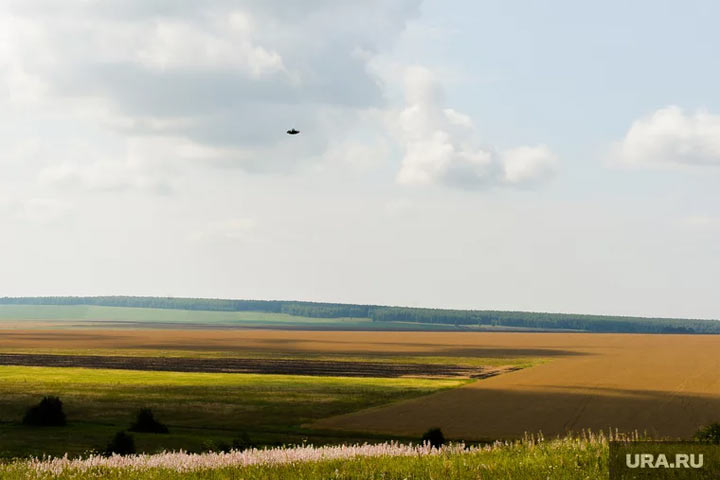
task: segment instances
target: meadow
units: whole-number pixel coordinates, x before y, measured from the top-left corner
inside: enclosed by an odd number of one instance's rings
[[[311,441],[317,443],[370,440],[375,437],[332,433],[328,434],[301,426],[323,417],[409,398],[460,385],[467,380],[447,380],[328,377],[199,373],[5,366],[0,368],[0,457],[31,455],[77,455],[90,450],[101,451],[115,432],[127,428],[139,408],[150,408],[170,428],[170,435],[136,434],[138,451],[154,452],[166,449],[204,450],[221,443],[230,444],[238,434],[245,433],[255,442],[266,445]],[[19,423],[26,408],[45,395],[57,395],[63,400],[68,420],[67,427],[28,427]]]
[[[391,331],[402,330],[452,331],[460,329],[454,325],[438,324],[425,324],[397,321],[377,322],[365,317],[310,317],[277,312],[249,311],[216,311],[86,305],[8,305],[0,304],[0,328],[172,328],[262,328],[318,330],[372,330]],[[498,326],[463,326],[462,330],[497,330]],[[508,330],[522,330],[522,328],[507,327]]]
[[[228,480],[244,479],[249,480],[303,479],[308,480],[342,479],[349,480],[372,479],[487,479],[545,480],[549,478],[563,480],[608,478],[608,439],[602,435],[590,435],[583,438],[565,438],[548,441],[527,440],[510,443],[498,443],[481,447],[466,448],[462,445],[452,445],[436,449],[426,446],[414,446],[391,444],[315,448],[309,446],[281,449],[196,455],[177,453],[133,457],[89,458],[74,461],[63,459],[16,461],[0,466],[0,475],[7,480],[50,480],[87,480],[99,478],[123,480],[197,480],[201,479]]]
[[[0,326],[10,327],[47,326],[54,328],[88,327],[105,328],[144,328],[148,327],[187,328],[196,328],[200,325],[207,328],[238,327],[267,327],[286,328],[290,327],[321,328],[344,326],[348,328],[361,328],[373,322],[365,318],[314,318],[269,312],[241,311],[214,311],[119,307],[87,305],[0,305]]]

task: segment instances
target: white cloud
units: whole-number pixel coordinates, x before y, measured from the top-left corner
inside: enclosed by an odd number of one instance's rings
[[[210,28],[202,29],[196,25],[186,21],[159,21],[143,34],[149,40],[137,51],[137,58],[142,64],[163,70],[175,68],[217,68],[222,69],[235,68],[249,73],[255,78],[285,70],[280,53],[254,44],[252,40],[253,20],[243,12],[233,12]]]
[[[554,174],[557,166],[557,157],[546,145],[538,145],[540,146],[530,147],[524,146],[506,150],[501,153],[501,159],[504,166],[504,178],[507,183],[518,185],[526,185],[535,183],[546,179]]]
[[[533,147],[524,146],[497,152],[492,148],[480,145],[472,120],[468,115],[443,107],[442,90],[430,71],[418,66],[408,68],[405,73],[406,108],[391,116],[390,125],[396,130],[405,150],[401,166],[397,176],[397,182],[403,184],[428,185],[437,183],[468,189],[502,185],[530,185],[545,180],[554,173],[558,158],[544,145]]]
[[[329,144],[339,144],[366,110],[384,107],[383,87],[367,64],[390,45],[405,27],[405,22],[418,13],[420,0],[351,2],[318,1],[296,6],[274,1],[153,2],[127,0],[120,2],[55,2],[47,0],[10,1],[0,5],[0,108],[15,104],[34,107],[22,114],[37,125],[59,122],[79,138],[88,137],[87,123],[120,141],[145,135],[164,136],[209,151],[220,160],[212,163],[252,171],[292,171],[300,164],[322,161]],[[85,172],[82,184],[108,184],[99,177],[119,175],[111,170],[124,160],[96,160],[96,172]],[[78,163],[74,158],[61,158],[46,176],[64,176]],[[293,125],[308,134],[289,143],[284,132]],[[136,178],[118,182],[124,184],[146,184]]]
[[[420,66],[405,69],[406,108],[391,113],[392,139],[385,138],[378,112],[386,108],[385,91],[374,62],[418,11],[418,0],[397,2],[317,2],[301,8],[267,2],[212,2],[201,8],[191,4],[150,6],[140,1],[121,2],[111,8],[92,2],[72,2],[61,9],[51,1],[11,2],[0,10],[6,32],[0,38],[0,73],[7,85],[5,101],[32,103],[36,125],[62,122],[67,134],[82,142],[89,126],[98,131],[86,136],[98,139],[87,154],[56,146],[38,174],[43,185],[62,185],[91,190],[124,190],[171,191],[184,162],[237,168],[252,172],[290,172],[309,164],[344,164],[356,171],[372,170],[395,151],[392,140],[397,140],[405,154],[396,181],[405,184],[444,184],[471,189],[495,185],[533,184],[549,176],[555,159],[545,146],[504,151],[481,145],[471,117],[444,105],[442,89],[433,74]],[[304,133],[291,139],[283,131],[293,125]],[[125,146],[108,153],[105,146],[111,142]],[[49,146],[55,141],[52,135],[41,135]]]
[[[472,120],[470,116],[461,113],[454,110],[450,108],[443,109],[443,111],[448,121],[452,124],[468,128],[472,128],[473,126]]]
[[[612,159],[622,164],[641,167],[663,166],[667,167],[682,166],[720,165],[720,116],[703,111],[688,113],[676,106],[670,106],[659,110],[648,116],[637,120],[633,123],[622,141],[616,144],[613,149]]]

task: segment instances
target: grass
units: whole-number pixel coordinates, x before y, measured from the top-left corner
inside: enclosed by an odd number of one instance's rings
[[[64,368],[2,366],[0,370],[0,456],[79,454],[91,449],[102,449],[114,432],[128,427],[139,408],[151,407],[158,418],[169,426],[171,435],[138,434],[136,438],[139,450],[151,452],[163,449],[201,449],[210,441],[229,441],[241,431],[247,432],[254,441],[264,444],[289,443],[307,440],[320,443],[353,440],[372,440],[373,436],[347,437],[343,434],[304,429],[301,425],[326,417],[423,395],[463,384],[463,380],[392,379],[207,373],[161,372]],[[45,395],[57,395],[64,401],[69,427],[25,427],[18,423],[26,408]]]
[[[505,327],[466,325],[459,327],[447,324],[400,322],[375,322],[369,318],[323,318],[298,316],[280,313],[245,311],[215,311],[125,307],[110,307],[90,305],[0,305],[0,328],[67,328],[84,327],[173,328],[224,327],[267,328],[290,328],[316,330],[336,329],[345,330],[368,330],[475,331],[524,331],[523,327]]]
[[[132,480],[197,480],[201,479],[224,480],[320,480],[331,479],[352,480],[381,479],[385,480],[416,479],[442,479],[465,480],[475,479],[532,480],[570,480],[608,478],[608,445],[605,439],[587,439],[583,440],[566,438],[545,442],[522,442],[489,447],[483,450],[466,453],[450,452],[432,455],[361,457],[333,460],[293,462],[289,464],[218,468],[189,472],[155,468],[139,469],[98,467],[85,471],[66,470],[53,477],[58,480],[86,480],[98,478]],[[16,463],[0,466],[0,476],[6,480],[48,478],[37,474],[25,464]]]
[[[31,321],[41,321],[60,322],[68,326],[80,323],[84,324],[127,322],[136,327],[140,324],[204,324],[220,326],[265,325],[312,324],[320,324],[324,325],[342,323],[358,324],[373,323],[367,318],[337,318],[329,319],[294,316],[278,313],[243,311],[236,312],[224,311],[182,310],[126,307],[113,307],[74,305],[67,306],[45,305],[0,305],[0,322]]]

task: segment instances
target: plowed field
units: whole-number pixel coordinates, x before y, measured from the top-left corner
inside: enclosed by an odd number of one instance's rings
[[[486,378],[508,371],[509,368],[488,368],[435,364],[341,361],[327,361],[292,359],[206,358],[157,357],[90,355],[6,354],[0,353],[0,365],[58,367],[80,367],[87,368],[186,372],[275,374],[294,375],[364,377],[386,378],[409,377],[434,378],[456,377],[465,378]]]

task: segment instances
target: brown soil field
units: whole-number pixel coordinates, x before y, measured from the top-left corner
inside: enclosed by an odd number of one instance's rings
[[[526,433],[563,434],[568,431],[617,429],[628,432],[634,430],[665,438],[690,438],[701,425],[720,420],[720,336],[587,334],[498,334],[476,334],[473,339],[487,348],[572,351],[574,355],[561,355],[550,362],[413,400],[319,421],[312,427],[416,435],[436,425],[452,438],[472,439],[515,438]]]
[[[512,341],[497,342],[493,339],[527,336],[523,334],[478,333],[474,332],[408,332],[360,331],[241,330],[188,330],[146,329],[140,330],[118,329],[70,329],[28,330],[8,329],[0,331],[0,352],[21,349],[36,349],[40,351],[51,349],[101,349],[132,350],[149,349],[156,350],[221,351],[242,354],[248,352],[287,353],[314,353],[380,355],[421,355],[505,358],[571,356],[584,354],[573,349],[565,350],[538,342],[526,345],[522,344],[514,345]],[[539,339],[544,338],[542,334],[537,334]]]
[[[0,354],[0,365],[95,368],[158,371],[272,374],[324,376],[372,377],[381,378],[413,377],[424,378],[487,378],[512,370],[509,368],[476,368],[452,365],[409,363],[327,361],[292,359],[206,358],[153,357],[96,355],[19,354]]]
[[[595,430],[617,428],[623,431],[646,431],[654,436],[689,438],[700,425],[720,420],[720,336],[556,333],[388,332],[285,331],[277,330],[141,330],[0,330],[0,352],[27,348],[42,354],[43,349],[153,349],[227,351],[241,355],[248,352],[311,354],[322,353],[364,355],[372,362],[372,355],[412,355],[509,358],[542,357],[551,361],[525,369],[490,378],[421,398],[320,421],[311,426],[318,428],[376,432],[417,436],[432,426],[439,426],[451,438],[478,439],[519,437],[525,432],[551,435],[588,428]]]

